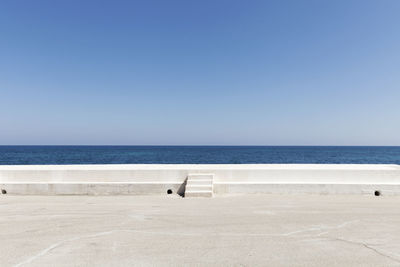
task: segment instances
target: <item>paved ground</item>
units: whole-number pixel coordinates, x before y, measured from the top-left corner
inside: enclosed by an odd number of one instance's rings
[[[79,197],[69,196],[22,196],[0,195],[0,266],[185,266],[365,266],[400,266],[400,197],[348,196],[317,196],[255,195],[220,197],[209,199],[184,199],[173,196],[147,197],[129,196]]]

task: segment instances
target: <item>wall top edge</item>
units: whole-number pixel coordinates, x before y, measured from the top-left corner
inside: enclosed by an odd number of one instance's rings
[[[92,165],[0,165],[0,171],[15,171],[19,170],[23,171],[40,170],[52,171],[73,170],[89,171],[94,170],[118,170],[122,171],[127,170],[185,170],[197,171],[206,170],[210,171],[227,170],[400,170],[400,165],[390,164],[107,164],[103,165],[97,164]]]

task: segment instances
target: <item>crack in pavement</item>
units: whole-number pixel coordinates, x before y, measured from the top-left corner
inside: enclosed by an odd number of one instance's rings
[[[389,259],[396,262],[396,263],[400,263],[400,260],[389,255],[385,254],[386,253],[391,253],[385,251],[383,252],[365,243],[361,242],[354,241],[352,240],[348,240],[340,238],[328,238],[326,239],[332,240],[339,241],[351,244],[362,246],[368,249],[373,251],[377,254]],[[398,256],[397,254],[394,255]],[[393,254],[392,252],[391,254]]]

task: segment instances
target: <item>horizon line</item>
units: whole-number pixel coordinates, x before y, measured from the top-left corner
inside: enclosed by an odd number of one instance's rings
[[[224,145],[217,144],[217,145],[213,144],[195,145],[190,144],[186,144],[180,145],[176,144],[143,144],[139,145],[135,144],[0,144],[0,147],[11,146],[72,146],[84,146],[88,147],[101,146],[107,147],[106,146],[112,147],[137,146],[137,147],[141,146],[143,147],[148,146],[169,147],[400,147],[400,145],[262,145],[254,144],[248,145],[242,144],[232,145],[228,144]]]

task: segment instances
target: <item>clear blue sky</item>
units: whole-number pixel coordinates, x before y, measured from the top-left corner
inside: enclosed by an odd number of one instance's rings
[[[236,1],[232,0],[192,1],[75,1],[8,0],[0,2],[0,144],[103,144],[228,145],[400,145],[400,0],[321,1]]]

